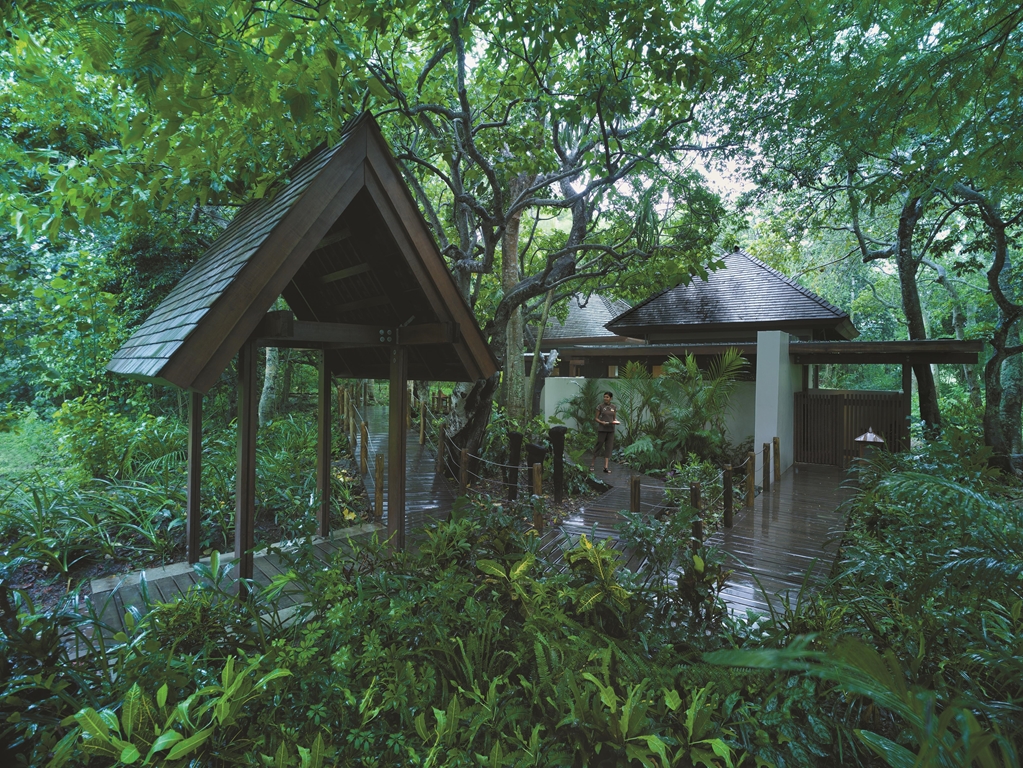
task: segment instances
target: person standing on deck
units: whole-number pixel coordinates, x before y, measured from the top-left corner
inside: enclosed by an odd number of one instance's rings
[[[597,406],[595,419],[597,423],[597,442],[590,468],[592,473],[597,458],[603,450],[604,457],[604,467],[603,472],[610,474],[609,461],[612,452],[615,432],[615,427],[619,422],[616,418],[616,407],[612,402],[613,393],[607,390],[603,396],[603,403]]]

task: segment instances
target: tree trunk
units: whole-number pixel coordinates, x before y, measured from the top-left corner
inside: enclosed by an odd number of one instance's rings
[[[267,422],[273,418],[276,413],[276,406],[278,398],[279,381],[281,368],[280,363],[280,350],[275,347],[266,347],[265,364],[263,385],[258,408],[258,424],[261,429]]]
[[[526,387],[526,395],[529,401],[529,417],[535,416],[538,408],[538,399],[535,390],[538,377],[542,380],[545,376],[539,377],[541,366],[541,357],[540,353],[544,334],[549,316],[555,290],[551,289],[546,295],[540,322],[537,328],[536,337],[528,383]]]
[[[1021,414],[1023,414],[1023,356],[1013,355],[1004,361],[1001,370],[1001,381],[1003,389],[1000,430],[1003,435],[1011,456],[1023,454],[1023,435],[1021,435]],[[1020,469],[1017,461],[1011,461],[1014,469]],[[1019,334],[1017,330],[1014,341],[1018,342]]]
[[[457,456],[457,450],[464,448],[471,454],[478,455],[478,450],[489,422],[493,404],[494,395],[497,389],[499,373],[490,378],[478,380],[473,384],[458,384],[452,392],[452,409],[446,421],[446,430],[449,442],[446,448],[445,455],[451,468],[452,457]]]
[[[290,396],[291,382],[293,369],[292,354],[293,350],[288,348],[283,351],[283,360],[281,364],[283,371],[281,377],[281,385],[278,393],[276,404],[276,413],[283,413],[287,411],[288,403]]]
[[[899,218],[896,257],[903,308],[907,322],[910,340],[923,340],[927,338],[926,329],[917,282],[919,263],[913,256],[912,237],[923,210],[923,200],[919,197],[909,197],[903,207]],[[935,385],[930,366],[924,363],[912,366],[917,382],[920,416],[928,428],[932,430],[940,427],[940,413]]]
[[[985,366],[984,372],[986,396],[983,422],[984,428],[985,444],[993,449],[992,465],[1006,471],[1011,470],[1009,455],[1011,451],[1011,438],[1003,430],[1003,393],[1002,372],[1003,362],[1023,351],[1022,346],[1007,347],[1010,335],[1018,338],[1019,332],[1013,328],[1023,315],[1023,306],[1016,303],[1006,294],[1005,287],[1011,270],[1005,224],[998,205],[989,194],[979,192],[963,184],[955,184],[955,191],[977,206],[993,243],[993,261],[987,273],[988,289],[998,308],[998,315],[990,341],[994,353]]]
[[[505,330],[505,353],[501,400],[510,419],[517,423],[526,416],[526,395],[524,361],[524,324],[521,304],[511,310]],[[507,294],[520,283],[519,256],[519,240],[521,217],[520,211],[508,216],[502,242],[502,290]],[[514,201],[531,182],[532,178],[521,174],[512,182],[508,199]]]

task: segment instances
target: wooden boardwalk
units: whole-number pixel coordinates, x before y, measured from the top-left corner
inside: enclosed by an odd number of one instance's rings
[[[732,614],[745,614],[749,609],[763,615],[792,604],[805,582],[812,591],[828,576],[845,520],[840,506],[850,492],[841,486],[847,474],[838,468],[796,464],[766,493],[757,497],[753,509],[736,508],[734,527],[716,532],[706,542],[722,551],[731,575],[722,595]],[[554,558],[558,549],[574,544],[582,534],[611,540],[632,570],[643,566],[621,543],[616,526],[622,521],[620,511],[629,507],[629,477],[635,473],[622,465],[612,463],[612,475],[596,474],[611,486],[605,493],[589,501],[544,534],[541,549]],[[145,610],[140,573],[144,573],[150,601],[170,602],[198,581],[194,569],[185,562],[92,581],[92,601],[106,622],[115,629],[123,628],[125,612]],[[409,430],[407,449],[406,536],[411,544],[425,525],[446,517],[456,497],[454,482],[435,474],[435,452],[430,445],[419,446],[417,429]],[[374,462],[377,454],[387,455],[387,406],[369,406],[363,415],[369,425],[370,471],[364,478],[371,505],[375,491]],[[386,533],[386,484],[384,519],[333,532],[330,538],[314,540],[316,556],[328,562],[338,549],[346,548],[347,538]],[[286,570],[278,548],[263,548],[254,555],[255,583],[266,586]],[[653,514],[665,510],[664,483],[659,479],[641,476],[641,512]],[[292,605],[295,598],[285,594],[281,607]]]
[[[749,610],[765,615],[770,612],[768,597],[774,610],[779,611],[794,604],[804,583],[811,593],[826,580],[830,572],[845,525],[844,503],[853,493],[845,484],[849,474],[845,470],[832,466],[797,464],[784,473],[780,482],[772,483],[771,490],[756,497],[753,508],[736,508],[733,528],[717,530],[706,542],[724,552],[727,567],[733,571],[722,594],[731,611],[740,615]]]

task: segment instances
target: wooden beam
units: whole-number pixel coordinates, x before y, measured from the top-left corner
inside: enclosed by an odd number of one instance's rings
[[[371,265],[364,263],[330,273],[320,278],[320,282],[325,284],[342,280],[360,274],[370,271],[372,269]]]
[[[456,343],[459,333],[457,325],[449,323],[428,323],[403,327],[396,329],[386,326],[301,321],[289,320],[278,317],[272,318],[268,315],[257,329],[256,341],[260,346],[299,347],[303,345],[339,347],[354,346],[390,346],[397,343],[405,346]]]
[[[319,242],[312,250],[314,252],[351,237],[351,232],[347,227],[341,229],[334,233],[329,234],[319,241]]]
[[[408,351],[403,347],[394,347],[390,354],[389,410],[388,457],[387,461],[388,477],[387,521],[389,539],[393,548],[400,550],[405,549],[405,494],[406,472],[406,417],[408,390],[407,385]]]
[[[239,579],[249,579],[253,578],[253,561],[256,471],[256,436],[258,423],[256,381],[256,347],[246,342],[238,352],[238,428],[236,488],[235,555]],[[245,585],[239,585],[239,596],[244,597],[247,592]]]
[[[201,486],[202,426],[202,412],[203,394],[194,391],[190,393],[188,423],[187,476],[186,546],[188,564],[199,563],[200,556]]]
[[[319,535],[325,537],[329,535],[330,525],[331,479],[331,373],[325,350],[320,356],[318,371],[318,397],[316,482],[319,495],[319,504],[317,512],[317,527]]]
[[[397,329],[397,343],[401,345],[434,344],[457,343],[459,335],[458,325],[454,323],[435,323],[406,326]]]
[[[341,313],[348,312],[390,304],[390,300],[388,296],[382,294],[377,296],[367,298],[335,306],[334,311]]]

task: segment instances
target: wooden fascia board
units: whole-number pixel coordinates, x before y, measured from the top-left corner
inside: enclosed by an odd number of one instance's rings
[[[690,334],[706,332],[748,330],[750,331],[796,329],[802,328],[809,329],[823,328],[827,329],[838,328],[843,324],[837,319],[831,320],[813,319],[809,320],[745,321],[705,323],[670,324],[653,325],[608,323],[604,327],[614,333],[631,338],[642,338],[651,334],[685,333]]]
[[[163,377],[181,387],[204,392],[214,384],[242,344],[249,338],[263,316],[327,232],[364,185],[364,165],[367,128],[364,124],[346,139],[346,144],[331,159],[262,243],[256,252],[161,371]],[[224,335],[220,329],[230,325],[231,330]],[[267,271],[273,271],[268,280]]]
[[[740,343],[730,344],[726,343],[719,345],[684,344],[674,345],[639,345],[627,347],[566,347],[559,350],[559,355],[571,356],[579,358],[594,357],[605,357],[638,358],[675,356],[680,357],[690,353],[699,356],[715,356],[724,354],[728,349],[735,348],[744,356],[756,355],[757,347],[756,343]]]
[[[803,365],[812,364],[899,364],[903,363],[916,364],[977,364],[978,354],[965,352],[933,353],[916,353],[904,354],[880,351],[872,353],[845,354],[839,353],[812,353],[790,352],[790,362]]]
[[[843,363],[857,364],[876,363],[933,363],[976,364],[984,342],[939,339],[931,340],[872,342],[839,341],[821,342],[790,342],[790,359],[796,364],[820,364]]]
[[[472,379],[488,378],[496,372],[497,365],[469,307],[453,282],[418,207],[409,195],[405,183],[379,134],[375,134],[376,141],[369,140],[367,154],[366,186],[407,262],[423,289],[432,309],[438,317],[446,318],[460,328],[460,337],[454,346],[459,359]],[[401,190],[399,194],[390,194],[389,189]]]

